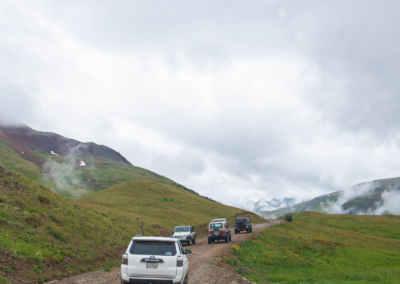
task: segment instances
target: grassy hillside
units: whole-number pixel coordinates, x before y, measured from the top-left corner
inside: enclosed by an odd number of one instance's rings
[[[23,176],[14,173],[0,166],[0,256],[3,261],[0,271],[0,282],[6,283],[29,282],[41,282],[87,271],[118,264],[121,254],[132,236],[137,229],[133,221],[117,214],[107,214],[85,207],[51,192],[48,188]]]
[[[266,221],[252,213],[241,214],[242,210],[209,201],[173,186],[169,186],[150,181],[137,181],[112,187],[103,191],[91,194],[82,200],[74,201],[63,197],[40,184],[0,166],[0,259],[2,260],[0,270],[0,283],[42,282],[88,271],[119,265],[120,258],[131,238],[139,232],[140,201],[143,201],[145,235],[171,235],[174,225],[193,224],[200,235],[205,233],[205,227],[211,218],[226,217],[232,222],[234,215],[254,215],[253,222]]]
[[[27,177],[33,180],[39,180],[42,176],[42,172],[41,168],[34,164],[24,159],[22,155],[13,150],[7,142],[0,140],[0,163],[13,171],[17,171],[23,173]]]
[[[90,207],[102,212],[107,212],[120,214],[139,223],[140,221],[135,219],[140,217],[141,203],[143,207],[143,217],[145,224],[145,232],[154,235],[164,235],[169,236],[174,227],[180,225],[193,225],[197,232],[198,236],[206,234],[206,227],[211,219],[227,217],[229,224],[234,224],[234,217],[244,212],[244,210],[216,203],[184,191],[174,186],[161,184],[151,181],[140,180],[117,185],[109,188],[102,191],[91,194],[79,200],[79,204]],[[266,220],[253,213],[247,213],[241,215],[251,215],[253,223],[265,222]]]
[[[400,245],[399,232],[400,216],[347,216],[330,215],[311,212],[292,214],[294,221],[290,223],[284,223],[264,230],[258,237],[239,246],[233,246],[231,256],[227,258],[227,262],[235,266],[238,271],[251,280],[257,283],[400,283]],[[245,270],[239,270],[238,267],[245,267]]]

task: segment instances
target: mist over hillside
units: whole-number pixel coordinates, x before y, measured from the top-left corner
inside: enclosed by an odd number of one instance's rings
[[[376,180],[355,185],[348,189],[320,196],[308,201],[275,210],[266,210],[254,211],[267,218],[275,218],[290,213],[309,211],[313,211],[325,213],[336,214],[378,215],[387,214],[400,214],[400,178],[391,178],[387,179]]]
[[[64,196],[74,198],[81,198],[89,193],[103,190],[117,184],[137,180],[147,180],[173,186],[196,195],[200,194],[163,176],[146,169],[132,165],[127,159],[118,152],[108,147],[91,142],[85,143],[59,135],[55,133],[37,131],[25,125],[7,125],[0,125],[0,162],[11,169],[22,173],[33,180],[38,181]],[[207,196],[202,198],[210,200]]]

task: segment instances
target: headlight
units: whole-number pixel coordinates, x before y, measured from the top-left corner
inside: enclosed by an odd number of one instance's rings
[[[191,235],[187,235],[186,238],[186,239],[190,239],[191,237]]]

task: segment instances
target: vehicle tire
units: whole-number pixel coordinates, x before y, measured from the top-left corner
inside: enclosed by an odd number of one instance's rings
[[[251,226],[250,231],[252,234],[252,228]]]
[[[192,242],[191,238],[190,240],[189,238],[188,246],[190,246]]]
[[[229,237],[228,235],[225,239],[225,243],[228,243],[229,241]]]
[[[183,283],[184,284],[188,284],[188,274],[187,274]]]
[[[195,244],[195,237],[193,240],[193,244]]]
[[[250,229],[246,229],[247,233],[250,233]]]
[[[237,230],[235,230],[235,234],[237,234]]]
[[[232,241],[232,237],[233,236],[229,235],[229,241]]]
[[[208,239],[208,244],[211,244],[211,239]]]

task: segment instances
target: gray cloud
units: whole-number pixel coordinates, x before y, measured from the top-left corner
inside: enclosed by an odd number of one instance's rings
[[[326,1],[255,1],[251,3],[240,1],[149,1],[143,2],[121,1],[82,1],[26,3],[15,4],[10,1],[0,7],[0,30],[4,36],[0,41],[1,77],[1,102],[1,118],[21,120],[35,128],[54,132],[83,141],[92,141],[110,146],[125,155],[134,164],[160,173],[215,199],[240,206],[237,196],[252,198],[294,197],[302,200],[368,180],[397,175],[400,169],[393,157],[399,154],[397,125],[399,104],[397,79],[399,75],[399,4],[395,1],[354,1],[348,2]],[[7,92],[15,94],[12,100],[5,100]]]

